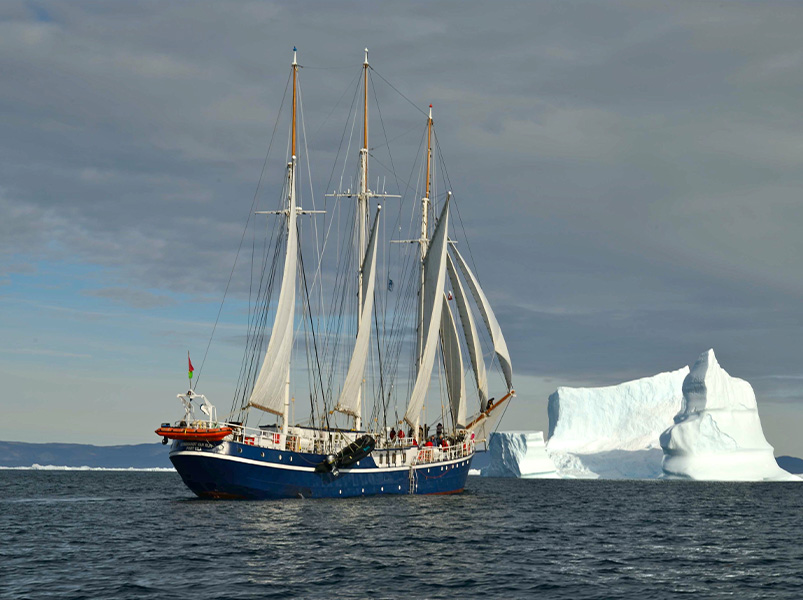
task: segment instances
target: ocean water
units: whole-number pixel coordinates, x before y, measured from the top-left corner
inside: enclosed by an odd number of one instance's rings
[[[598,599],[729,598],[803,598],[803,546],[800,542],[803,487],[796,484],[746,484],[645,481],[517,480],[470,477],[464,494],[438,497],[388,497],[333,500],[293,500],[273,502],[209,501],[195,499],[173,472],[0,471],[0,598],[96,599],[431,598],[536,598]]]

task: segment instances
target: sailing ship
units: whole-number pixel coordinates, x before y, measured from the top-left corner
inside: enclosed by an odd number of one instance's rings
[[[299,99],[297,51],[294,47],[291,69],[292,103],[288,155],[278,211],[254,211],[278,221],[261,260],[261,276],[254,302],[245,355],[231,413],[218,420],[217,410],[196,388],[178,396],[186,409],[183,420],[156,429],[165,444],[172,440],[169,457],[185,484],[199,497],[259,499],[345,497],[391,494],[445,494],[463,491],[477,444],[484,441],[514,394],[510,358],[502,331],[480,283],[450,237],[451,193],[433,194],[433,129],[432,106],[427,116],[425,173],[415,240],[380,240],[381,200],[402,197],[370,189],[368,176],[369,66],[367,48],[357,89],[362,88],[362,144],[359,150],[358,187],[330,194],[335,203],[356,198],[350,233],[354,241],[342,245],[338,264],[352,263],[334,278],[330,315],[323,320],[312,317],[313,300],[311,287],[323,297],[322,257],[314,267],[311,285],[304,268],[300,236],[302,215],[317,216],[324,211],[302,209],[299,200]],[[414,248],[407,278],[411,301],[396,299],[393,317],[388,316],[393,290],[393,280],[388,276],[387,293],[378,282],[388,273],[377,264],[380,245]],[[310,413],[304,422],[295,423],[291,385],[302,380],[309,386]],[[501,372],[504,388],[497,402],[490,398],[483,342]],[[305,329],[307,368],[291,367],[300,329]],[[477,409],[468,416],[465,354],[475,383]],[[391,400],[406,400],[403,416],[391,410]],[[403,348],[409,347],[410,367],[405,386]],[[345,345],[351,350],[348,360],[336,359],[336,349]],[[416,312],[416,325],[403,325],[399,316]],[[435,387],[441,390],[434,409],[426,407]],[[281,276],[277,302],[272,300],[280,266]],[[267,347],[263,352],[269,315],[273,316]],[[274,423],[251,425],[250,421],[267,416]],[[346,320],[356,324],[356,331],[342,332]],[[481,338],[476,312],[483,318],[485,337]],[[367,385],[369,365],[375,385]],[[206,416],[195,418],[196,405]],[[437,363],[440,377],[432,377]],[[368,419],[367,405],[374,403]]]

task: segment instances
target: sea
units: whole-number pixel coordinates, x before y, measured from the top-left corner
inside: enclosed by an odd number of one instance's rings
[[[802,486],[792,483],[713,483],[670,481],[524,480],[471,477],[463,494],[431,497],[403,496],[329,500],[211,501],[194,498],[175,472],[1,470],[0,475],[0,599],[243,599],[288,598],[502,598],[631,599],[698,598],[702,599],[803,598]]]

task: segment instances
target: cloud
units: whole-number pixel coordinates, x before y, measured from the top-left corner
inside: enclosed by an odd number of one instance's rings
[[[319,195],[338,183],[343,164],[333,165],[351,95],[328,115],[358,70],[367,44],[382,112],[371,109],[372,175],[388,175],[384,167],[394,164],[403,190],[416,183],[423,116],[381,80],[386,77],[419,107],[434,103],[436,130],[455,195],[461,223],[468,234],[478,273],[511,340],[515,367],[525,373],[612,382],[630,373],[646,374],[688,363],[707,347],[730,345],[735,363],[751,374],[791,370],[800,345],[788,334],[799,322],[803,214],[799,209],[803,131],[797,107],[803,85],[793,74],[800,63],[799,25],[803,10],[794,4],[714,3],[496,3],[491,19],[487,3],[382,4],[310,2],[291,9],[281,2],[245,2],[235,12],[211,2],[164,6],[78,3],[4,7],[0,23],[1,102],[10,118],[0,123],[0,251],[10,264],[27,265],[60,257],[101,268],[97,288],[84,293],[145,310],[167,306],[183,292],[219,299],[225,289],[284,94],[292,46],[298,45],[316,206],[328,201],[329,218],[336,218],[335,204]],[[285,97],[260,197],[261,208],[278,204],[286,153],[288,101]],[[251,237],[247,237],[230,293],[240,300],[247,296]],[[387,217],[407,224],[413,211],[386,201]],[[384,148],[385,136],[394,140],[392,155]]]
[[[142,309],[147,309],[172,305],[176,302],[174,298],[161,294],[157,294],[144,290],[122,287],[104,288],[84,291],[83,293],[88,296],[108,299],[115,302]]]

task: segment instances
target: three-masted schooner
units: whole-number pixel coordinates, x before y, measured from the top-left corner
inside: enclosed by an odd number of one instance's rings
[[[291,362],[298,325],[297,304],[309,311],[309,299],[299,302],[296,289],[309,290],[300,257],[298,216],[310,212],[299,207],[297,173],[298,60],[295,47],[292,65],[292,118],[282,206],[276,213],[283,224],[274,241],[271,281],[280,263],[282,267],[278,300],[269,307],[265,299],[263,309],[275,313],[268,343],[259,370],[244,371],[241,399],[230,415],[218,420],[216,408],[203,396],[192,390],[178,396],[186,408],[183,421],[165,424],[156,431],[166,443],[173,439],[169,457],[186,485],[199,496],[207,498],[290,498],[345,497],[386,494],[442,494],[463,491],[477,442],[485,439],[513,393],[511,361],[502,332],[479,282],[449,236],[451,192],[441,202],[438,218],[434,221],[431,180],[433,121],[430,105],[426,135],[426,176],[420,206],[420,227],[418,239],[388,241],[413,243],[418,246],[414,296],[416,301],[415,345],[405,413],[388,422],[389,379],[399,371],[398,358],[387,371],[380,365],[380,377],[386,377],[374,401],[384,404],[384,419],[364,419],[363,406],[368,401],[364,375],[373,343],[378,348],[378,281],[377,257],[379,248],[381,205],[371,209],[372,200],[390,196],[368,189],[368,56],[366,48],[362,77],[363,99],[363,134],[359,157],[359,188],[333,195],[357,199],[354,248],[358,257],[355,312],[356,328],[344,377],[338,391],[325,383],[319,355],[307,374],[323,397],[323,410],[303,425],[291,424]],[[489,398],[487,368],[474,311],[480,313],[507,389],[498,401]],[[431,432],[425,417],[425,406],[438,356],[449,401],[436,418],[446,424]],[[468,417],[464,354],[468,354],[479,401],[476,414]],[[250,427],[245,423],[252,409],[277,416],[274,424]],[[261,351],[260,335],[253,334],[251,350]],[[195,419],[193,402],[208,416],[204,419]],[[348,420],[347,426],[335,426],[336,414]],[[456,305],[460,327],[450,305]]]

